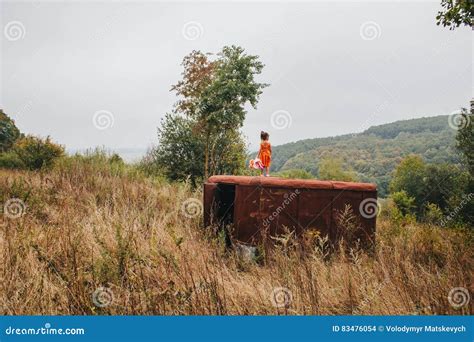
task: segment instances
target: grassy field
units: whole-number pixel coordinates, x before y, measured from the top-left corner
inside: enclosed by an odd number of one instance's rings
[[[192,215],[183,211],[183,204],[202,197],[200,192],[194,192],[185,184],[170,184],[162,180],[148,178],[128,166],[110,164],[98,159],[82,160],[70,157],[60,162],[53,170],[41,173],[0,170],[0,199],[6,204],[0,227],[0,315],[35,314],[143,314],[147,315],[258,314],[334,315],[339,314],[473,314],[472,302],[459,308],[450,304],[448,294],[455,287],[472,288],[473,260],[472,231],[448,229],[414,223],[396,224],[385,218],[378,219],[376,248],[372,254],[359,250],[327,254],[324,240],[309,237],[298,241],[289,239],[275,248],[266,250],[261,263],[252,262],[225,248],[221,238],[201,227],[202,215]]]

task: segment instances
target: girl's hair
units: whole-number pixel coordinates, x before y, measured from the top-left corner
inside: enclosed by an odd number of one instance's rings
[[[261,135],[259,136],[261,136],[261,140],[264,140],[265,141],[269,139],[269,133],[265,132],[266,131],[261,131]]]

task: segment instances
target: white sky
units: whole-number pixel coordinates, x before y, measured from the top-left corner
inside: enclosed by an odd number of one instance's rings
[[[180,79],[182,57],[194,49],[216,53],[225,45],[235,44],[244,47],[248,53],[259,55],[266,66],[259,80],[272,85],[264,90],[257,110],[250,110],[243,130],[252,147],[258,143],[260,130],[268,130],[274,145],[301,139],[359,132],[372,125],[417,117],[448,114],[462,106],[467,107],[472,94],[472,31],[465,27],[452,31],[436,26],[435,18],[440,2],[259,2],[161,2],[141,1],[89,2],[43,1],[15,3],[3,1],[1,5],[1,91],[0,108],[13,117],[22,131],[43,136],[47,135],[71,149],[104,146],[110,148],[142,148],[156,142],[156,128],[164,114],[171,109],[176,99],[169,87]],[[113,115],[113,126],[101,130],[96,128],[93,121],[94,114],[103,109]],[[289,117],[292,121],[271,121],[273,112]]]

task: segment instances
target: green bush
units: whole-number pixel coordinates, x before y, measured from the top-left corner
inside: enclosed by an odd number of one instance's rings
[[[113,153],[109,158],[109,163],[113,164],[122,165],[122,166],[126,164],[125,163],[122,158],[121,156],[116,153]]]
[[[26,168],[33,170],[37,170],[42,168],[51,166],[54,160],[60,157],[64,156],[64,147],[52,142],[49,137],[44,139],[33,136],[26,136],[15,143],[13,150],[15,152]]]
[[[409,196],[405,190],[404,190],[393,193],[392,192],[391,198],[395,204],[397,208],[403,216],[409,215],[414,213],[413,212],[415,207],[414,201],[415,202],[414,198]]]
[[[453,215],[449,220],[451,225],[468,224],[472,226],[474,221],[473,212],[474,205],[472,201],[465,199],[473,192],[474,182],[468,171],[461,167],[449,164],[426,164],[420,156],[412,155],[403,159],[395,170],[390,186],[391,196],[403,216],[414,214],[418,220],[433,224],[442,222],[440,216]]]
[[[15,169],[20,169],[25,168],[25,166],[23,162],[15,152],[9,151],[10,152],[0,153],[0,168]]]
[[[13,145],[21,136],[21,134],[19,130],[16,126],[13,120],[0,109],[0,152],[5,152],[9,150]]]
[[[165,177],[166,171],[162,169],[164,168],[162,166],[157,163],[156,164],[155,158],[153,155],[153,151],[151,150],[147,152],[147,153],[139,162],[135,164],[135,168],[144,173],[145,175],[150,176],[161,176]]]
[[[439,225],[442,221],[444,217],[443,212],[437,204],[431,203],[427,203],[425,207],[424,221],[428,222],[426,223]]]

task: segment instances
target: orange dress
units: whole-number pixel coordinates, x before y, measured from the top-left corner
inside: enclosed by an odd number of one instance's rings
[[[267,141],[262,141],[260,147],[259,158],[264,166],[264,167],[268,168],[270,167],[271,159],[271,146],[269,142]]]

